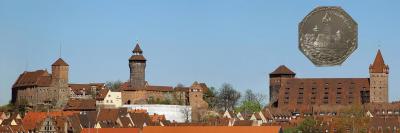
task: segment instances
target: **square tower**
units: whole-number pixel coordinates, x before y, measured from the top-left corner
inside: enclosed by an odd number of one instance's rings
[[[371,64],[369,68],[370,78],[370,101],[373,103],[385,103],[389,102],[388,95],[388,82],[389,70],[389,66],[385,64],[380,50],[378,50],[376,57],[373,63],[374,64]]]

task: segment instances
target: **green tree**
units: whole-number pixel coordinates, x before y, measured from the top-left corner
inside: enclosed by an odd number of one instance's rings
[[[339,132],[343,132],[347,131],[360,133],[364,132],[368,129],[368,125],[370,118],[366,116],[366,111],[360,106],[355,105],[348,108],[346,108],[340,111],[340,112],[337,116],[335,121]]]
[[[309,133],[315,133],[324,132],[324,125],[320,122],[308,117],[309,118],[305,118],[296,128],[297,132],[302,131],[300,132]]]
[[[264,102],[265,96],[261,93],[253,93],[253,91],[249,89],[245,91],[243,99],[242,98],[241,104],[236,110],[243,113],[248,114],[252,114],[252,113],[261,111],[263,107],[262,104],[263,100]]]
[[[215,109],[217,104],[217,97],[216,97],[218,94],[217,89],[216,91],[215,87],[210,87],[208,91],[203,95],[203,99],[205,99],[205,100],[208,104],[210,109]]]
[[[262,105],[259,103],[255,101],[249,101],[245,100],[247,101],[243,101],[240,106],[236,109],[236,111],[241,112],[245,114],[250,114],[261,111],[262,109]]]

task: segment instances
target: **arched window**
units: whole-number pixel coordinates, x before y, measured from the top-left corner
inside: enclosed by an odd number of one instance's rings
[[[128,99],[127,104],[131,104],[131,100],[129,100]]]

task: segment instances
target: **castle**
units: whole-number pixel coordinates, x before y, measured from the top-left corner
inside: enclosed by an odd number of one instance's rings
[[[97,95],[101,95],[104,89],[108,89],[101,83],[79,84],[69,84],[68,76],[69,70],[69,65],[62,59],[60,58],[52,64],[52,72],[51,74],[45,70],[39,70],[31,72],[23,72],[15,82],[12,88],[12,103],[21,104],[26,104],[32,107],[43,105],[49,106],[58,109],[64,108],[70,98],[73,99],[95,99]],[[129,60],[130,76],[129,80],[121,85],[117,91],[121,97],[116,97],[115,101],[102,101],[108,103],[115,103],[116,99],[122,101],[122,104],[128,105],[133,104],[170,104],[191,106],[192,110],[192,119],[196,120],[198,116],[193,116],[208,109],[208,103],[203,100],[204,95],[208,90],[207,84],[195,82],[189,87],[177,86],[178,87],[166,86],[161,86],[149,85],[145,79],[146,59],[143,55],[143,51],[137,43]]]
[[[296,74],[284,65],[278,67],[276,70],[269,74],[270,82],[269,80],[270,100],[271,106],[277,108],[286,109],[295,112],[310,112],[322,108],[328,108],[335,111],[336,107],[350,105],[361,105],[369,103],[388,103],[388,86],[389,66],[385,64],[380,50],[378,50],[374,62],[369,67],[370,78],[299,78],[295,77]]]
[[[69,98],[70,92],[68,86],[68,81],[69,66],[63,59],[59,58],[59,59],[55,61],[52,65],[52,71],[51,75],[47,70],[39,70],[31,72],[26,71],[21,74],[20,75],[12,87],[12,97],[11,102],[17,104],[26,104],[31,106],[44,105],[49,105],[60,108],[65,105]]]

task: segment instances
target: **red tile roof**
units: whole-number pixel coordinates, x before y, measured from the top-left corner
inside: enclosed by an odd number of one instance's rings
[[[60,59],[56,60],[57,61],[53,63],[52,66],[69,66],[63,59],[59,58]]]
[[[69,84],[70,89],[76,94],[79,95],[81,95],[83,90],[84,90],[86,94],[88,94],[92,91],[91,88],[94,87],[97,89],[95,90],[99,90],[103,88],[104,88],[104,83],[91,83],[89,84]]]
[[[166,127],[156,126],[148,126],[143,128],[143,133],[278,133],[282,132],[282,130],[280,126],[260,126],[256,127],[252,126],[238,126],[234,127],[224,126],[171,126]]]
[[[159,86],[147,85],[143,88],[130,88],[129,83],[130,82],[126,82],[124,83],[120,86],[120,90],[132,90],[134,91],[139,90],[154,91],[161,91],[163,92],[174,91],[174,88],[171,86]]]
[[[64,110],[69,111],[81,111],[96,110],[96,101],[93,99],[69,99],[69,100],[65,108],[64,109]]]
[[[276,70],[269,74],[291,74],[289,75],[294,74],[296,74],[284,65],[280,65],[282,66],[279,66]]]
[[[35,128],[39,122],[43,121],[47,116],[56,117],[61,117],[71,116],[75,114],[78,114],[78,112],[66,111],[61,111],[57,112],[28,112],[25,116],[22,121],[22,123],[25,129],[30,130]]]
[[[139,129],[137,128],[85,128],[80,132],[83,133],[139,133]]]
[[[169,86],[152,86],[148,85],[150,86],[146,86],[145,90],[152,91],[173,91],[173,87]]]
[[[15,83],[14,82],[13,88],[18,87],[24,87],[35,86],[46,87],[50,86],[51,82],[51,77],[49,73],[45,70],[36,70],[38,71],[30,72],[25,72],[21,74]]]
[[[104,100],[110,90],[108,89],[101,89],[97,95],[96,98],[96,100]]]
[[[152,114],[154,115],[150,115],[150,118],[151,122],[156,122],[165,121],[166,120],[165,115]]]
[[[385,68],[386,70],[388,66],[386,65],[385,64],[385,63],[380,50],[378,50],[377,54],[373,63],[370,67],[371,72],[374,73],[383,73]]]

